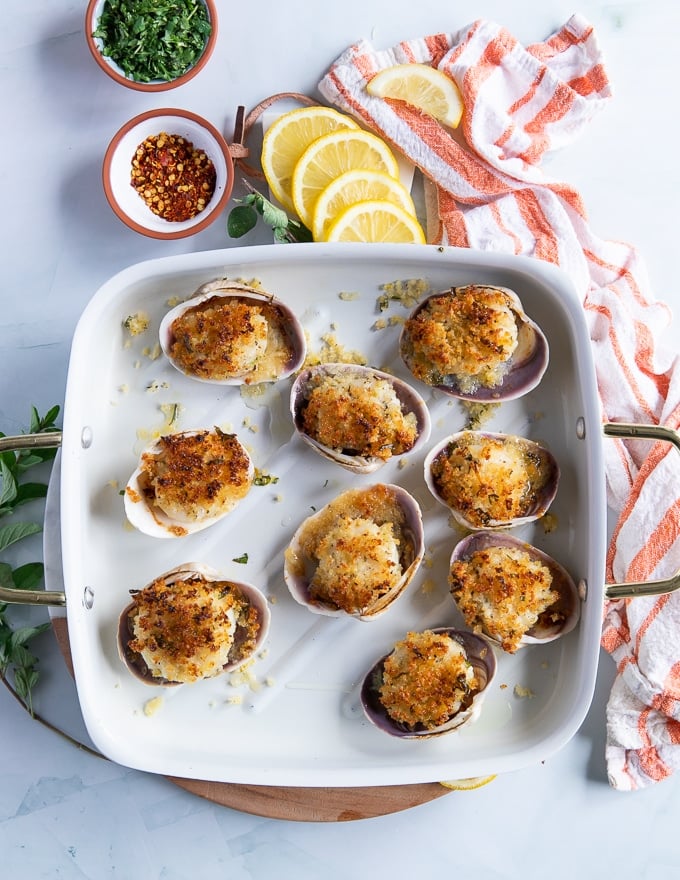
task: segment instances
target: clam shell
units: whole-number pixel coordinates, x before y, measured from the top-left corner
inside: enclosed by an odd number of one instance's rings
[[[435,499],[448,508],[457,522],[468,530],[499,529],[513,527],[537,520],[546,513],[557,492],[560,474],[559,465],[550,451],[536,442],[517,435],[476,431],[461,431],[445,438],[430,450],[424,461],[424,476],[426,484]],[[465,479],[468,475],[459,470],[451,480],[451,493],[447,492],[443,481],[436,476],[440,465],[455,452],[455,448],[472,448],[470,455],[476,464],[470,471],[466,495]],[[510,493],[503,497],[501,479],[508,483],[510,474],[515,484],[526,486],[516,515],[500,516],[499,512],[505,513],[507,503],[513,500]],[[496,452],[496,465],[487,464],[491,458],[480,457],[479,452],[488,444],[489,451]],[[507,455],[521,456],[521,462],[516,460],[511,467],[507,463]],[[505,460],[507,466],[500,472],[496,466]]]
[[[368,487],[346,490],[319,511],[303,521],[294,534],[284,554],[284,578],[291,595],[297,602],[316,614],[331,616],[351,616],[363,621],[370,620],[385,611],[403,592],[415,575],[424,555],[424,535],[421,511],[416,500],[402,487],[391,484],[376,484]],[[388,515],[391,505],[396,505],[402,522],[398,530],[400,541],[399,550],[402,572],[398,581],[386,592],[378,596],[364,607],[350,612],[330,602],[324,602],[312,595],[311,584],[318,562],[306,549],[306,542],[326,533],[343,512],[372,519],[379,524],[391,521]]]
[[[261,648],[268,634],[270,623],[270,610],[266,598],[260,590],[252,584],[223,578],[216,570],[202,563],[190,562],[171,569],[149,583],[145,589],[161,579],[169,585],[180,585],[198,576],[206,581],[224,581],[241,594],[256,611],[259,625],[259,630],[255,639],[255,645],[244,652],[238,642],[242,640],[238,626],[234,636],[233,655],[230,651],[228,662],[221,668],[220,672],[230,671],[242,665]],[[133,675],[147,685],[176,686],[183,683],[153,676],[141,655],[131,651],[129,645],[133,637],[132,622],[137,606],[137,599],[133,598],[120,614],[118,629],[118,648],[121,659]]]
[[[414,363],[413,346],[409,322],[435,299],[439,297],[455,296],[462,292],[471,292],[488,290],[499,291],[505,296],[508,306],[514,317],[517,330],[517,345],[512,354],[503,365],[504,373],[496,385],[488,386],[452,372],[441,375],[441,370],[433,368],[433,373],[442,377],[433,381],[422,380],[441,391],[460,399],[481,402],[498,402],[517,398],[529,392],[538,385],[547,368],[549,360],[549,346],[543,331],[524,311],[522,304],[516,293],[508,288],[485,285],[468,285],[463,287],[457,287],[428,296],[412,311],[403,328],[400,339],[400,354],[407,367],[413,372]]]
[[[149,484],[144,463],[145,455],[159,453],[162,448],[162,437],[147,446],[141,453],[138,465],[128,481],[124,494],[125,513],[130,524],[143,533],[154,537],[165,538],[177,538],[200,531],[214,524],[228,514],[236,505],[241,498],[234,498],[230,503],[225,505],[217,515],[201,517],[192,521],[175,518],[161,509],[155,501],[153,489]],[[246,478],[249,490],[255,471],[253,462],[242,444],[236,439],[242,455],[247,462],[247,473]],[[183,436],[198,435],[203,431],[178,432]]]
[[[264,291],[223,278],[201,285],[188,300],[174,307],[162,319],[159,330],[159,340],[162,351],[174,367],[184,374],[198,381],[223,385],[238,385],[277,381],[289,376],[300,368],[306,356],[306,340],[304,330],[299,320],[289,307],[276,297]],[[173,346],[177,338],[174,328],[175,321],[192,313],[198,313],[209,305],[219,307],[221,301],[234,298],[259,307],[267,322],[266,349],[252,353],[252,358],[247,367],[238,368],[226,375],[215,377],[211,375],[210,365],[205,363],[206,358],[215,358],[218,354],[205,343],[198,348],[199,356],[193,364],[185,363],[188,358],[187,351],[192,354],[191,345],[187,345],[184,358],[172,353]],[[221,372],[226,372],[226,367],[217,365]]]
[[[551,588],[558,593],[559,598],[520,639],[520,646],[546,643],[561,637],[575,628],[580,618],[580,602],[577,585],[564,567],[556,560],[538,548],[507,533],[481,531],[469,535],[456,544],[450,559],[450,565],[457,561],[464,561],[470,558],[475,552],[492,548],[505,548],[522,550],[545,565],[550,571],[552,578]],[[501,645],[501,640],[482,628],[483,634],[496,644]],[[550,611],[559,612],[560,620],[549,620]],[[472,627],[474,622],[466,619],[467,624]]]
[[[463,707],[445,723],[437,727],[429,728],[422,726],[411,728],[392,719],[380,701],[379,691],[381,686],[384,664],[389,654],[384,655],[373,665],[364,678],[361,690],[361,703],[367,719],[380,730],[395,737],[406,739],[425,739],[445,735],[478,718],[489,687],[496,673],[496,659],[488,640],[475,634],[446,627],[432,629],[436,633],[446,633],[463,647],[479,681],[480,687],[474,694],[469,704]]]
[[[351,452],[346,449],[328,447],[305,431],[303,419],[304,411],[309,399],[310,388],[324,377],[340,377],[350,375],[355,375],[366,380],[386,381],[391,385],[405,415],[414,413],[416,421],[416,440],[410,448],[396,454],[409,454],[420,448],[429,439],[431,424],[428,408],[420,395],[409,384],[394,376],[370,367],[343,363],[330,363],[311,367],[302,371],[293,384],[290,397],[290,409],[296,430],[304,441],[325,458],[354,473],[372,473],[384,465],[389,458],[368,454],[361,454],[361,450]],[[334,424],[339,424],[332,414],[329,418]]]

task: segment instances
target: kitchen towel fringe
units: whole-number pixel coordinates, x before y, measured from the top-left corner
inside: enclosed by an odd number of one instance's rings
[[[672,320],[668,306],[652,298],[643,259],[629,244],[601,239],[591,230],[582,198],[571,185],[550,177],[540,163],[545,155],[569,145],[611,98],[612,92],[595,31],[589,22],[577,13],[545,41],[524,47],[500,25],[481,19],[455,33],[440,33],[377,51],[367,40],[351,46],[334,62],[318,86],[323,97],[390,142],[422,171],[426,185],[427,237],[433,243],[532,256],[556,264],[569,274],[583,302],[590,332],[604,420],[680,425],[680,357],[659,341]],[[619,666],[607,708],[607,767],[611,785],[620,790],[640,788],[667,777],[680,766],[680,595],[620,600],[605,606],[602,643]],[[680,568],[680,465],[669,444],[608,439],[604,445],[608,503],[618,518],[608,553],[607,580],[620,582],[670,576]],[[457,83],[466,106],[460,129],[449,129],[402,101],[370,97],[364,86],[380,69],[403,63],[425,63],[441,69]]]

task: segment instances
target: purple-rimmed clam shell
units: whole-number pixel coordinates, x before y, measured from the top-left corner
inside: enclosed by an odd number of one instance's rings
[[[496,548],[523,551],[528,554],[530,558],[539,562],[549,570],[551,577],[550,588],[556,592],[558,597],[554,603],[539,616],[535,624],[529,628],[519,641],[520,646],[546,643],[561,637],[575,628],[580,618],[580,601],[577,585],[567,570],[557,560],[538,548],[507,533],[481,531],[470,534],[457,543],[450,558],[450,567],[456,562],[464,562],[470,559],[475,553]],[[502,639],[490,632],[481,623],[481,629],[484,635],[496,644],[501,645]],[[478,621],[469,618],[464,614],[468,626],[476,629]],[[504,578],[509,578],[509,566],[504,567]],[[454,603],[457,598],[452,592]]]
[[[546,513],[557,493],[560,474],[559,465],[551,452],[539,443],[518,435],[478,431],[462,431],[445,437],[429,451],[424,462],[424,479],[434,498],[448,508],[457,522],[469,530],[510,528],[537,520]]]
[[[405,364],[418,378],[435,388],[460,399],[484,403],[515,399],[529,392],[539,384],[547,368],[549,360],[549,346],[545,335],[541,329],[524,311],[521,301],[515,292],[507,288],[487,285],[467,285],[436,293],[427,297],[413,309],[402,330],[400,338],[400,354]],[[446,365],[429,362],[428,377],[422,377],[423,369],[415,368],[416,358],[414,351],[412,333],[412,320],[439,298],[454,297],[464,292],[490,291],[503,293],[508,309],[514,318],[518,342],[512,353],[499,367],[500,377],[491,385],[485,384],[473,375],[464,373],[461,368],[457,373],[453,371],[455,364]]]
[[[380,699],[380,689],[382,685],[384,664],[391,652],[383,656],[373,665],[364,678],[361,689],[361,703],[367,719],[380,730],[395,737],[406,739],[423,739],[435,737],[450,733],[464,725],[477,719],[490,685],[496,673],[496,659],[490,644],[485,638],[468,632],[445,627],[431,629],[432,632],[446,634],[462,646],[470,663],[473,667],[479,686],[460,709],[443,724],[429,728],[419,724],[412,728],[391,718]]]
[[[166,313],[159,326],[159,340],[162,351],[173,366],[182,373],[198,381],[222,385],[239,385],[278,381],[291,375],[301,367],[306,355],[306,339],[303,327],[294,312],[281,300],[265,291],[223,278],[219,278],[201,285],[189,298]],[[213,344],[213,337],[218,336],[214,318],[209,323],[204,340],[188,337],[175,354],[172,349],[178,341],[176,322],[192,313],[196,315],[207,308],[219,309],[220,303],[229,299],[234,299],[256,307],[258,312],[266,322],[265,339],[247,343],[243,355],[247,363],[232,370],[224,365],[225,358],[220,355],[219,344]],[[220,372],[213,376],[214,368]]]
[[[318,511],[303,521],[293,535],[284,555],[284,578],[292,598],[313,613],[328,616],[350,616],[363,621],[368,621],[387,610],[401,595],[413,578],[424,556],[424,532],[421,512],[417,501],[404,489],[396,484],[379,484],[346,490]],[[380,526],[386,523],[394,523],[393,529],[399,542],[398,549],[401,574],[387,591],[377,591],[377,595],[362,607],[352,607],[352,602],[348,600],[346,609],[330,601],[324,601],[312,593],[312,582],[320,561],[314,554],[317,544],[345,516],[351,520],[366,519]],[[361,565],[361,557],[357,556],[357,565]]]
[[[182,585],[186,584],[191,589],[191,580],[204,584],[213,582],[227,585],[239,595],[255,613],[253,624],[255,631],[254,635],[237,621],[227,659],[218,670],[207,677],[236,669],[260,650],[268,634],[271,616],[268,603],[260,589],[249,583],[224,578],[214,569],[202,563],[190,562],[177,566],[156,578],[139,591],[132,591],[133,599],[123,610],[119,617],[117,638],[119,654],[123,662],[132,674],[147,685],[176,686],[185,682],[171,680],[153,675],[142,654],[131,650],[130,645],[134,638],[134,618],[138,607],[140,594],[160,582],[180,593]],[[174,614],[182,603],[178,601],[170,604],[165,614]]]
[[[392,375],[367,366],[343,363],[329,363],[314,366],[301,371],[293,383],[290,398],[290,410],[296,430],[303,440],[320,455],[354,473],[372,473],[381,467],[389,460],[397,455],[409,454],[421,448],[429,439],[431,424],[428,408],[419,393],[406,382]],[[383,456],[363,453],[361,449],[351,449],[346,446],[332,447],[321,442],[306,431],[304,424],[304,413],[309,401],[310,390],[326,379],[340,381],[344,378],[356,379],[356,383],[363,383],[368,389],[372,383],[377,389],[386,387],[381,383],[387,382],[393,391],[403,416],[413,415],[415,419],[415,440],[409,448]],[[346,407],[349,415],[352,408],[348,403],[345,392],[339,391],[337,403],[338,410],[329,410],[329,422],[337,426],[340,437],[344,432],[343,423],[348,422],[338,415],[342,407]]]

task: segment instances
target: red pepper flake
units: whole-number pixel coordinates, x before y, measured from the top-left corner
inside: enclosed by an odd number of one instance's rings
[[[215,167],[205,152],[194,147],[192,142],[178,135],[162,133],[148,137],[137,147],[132,162],[131,183],[153,213],[171,222],[181,222],[192,218],[205,209],[214,194],[216,181]]]

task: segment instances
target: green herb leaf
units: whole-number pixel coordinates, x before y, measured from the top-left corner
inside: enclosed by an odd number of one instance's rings
[[[228,217],[227,224],[228,235],[232,238],[240,238],[256,226],[257,222],[257,213],[250,205],[241,204],[232,209]]]
[[[248,560],[248,553],[245,553],[240,556],[232,559],[233,562],[241,564],[247,564]]]
[[[41,582],[44,576],[44,564],[41,562],[31,562],[23,565],[15,569],[12,574],[14,585],[17,589],[24,589],[29,590],[37,588]]]
[[[23,522],[5,526],[0,529],[0,552],[12,544],[24,538],[42,531],[42,526],[36,523]]]
[[[286,212],[267,199],[245,180],[242,181],[249,193],[242,199],[233,199],[239,204],[230,211],[227,222],[227,231],[230,237],[240,237],[253,228],[257,221],[256,213],[261,216],[265,224],[273,230],[274,239],[279,242],[300,242],[313,240],[312,234],[300,221],[293,218],[289,218]]]
[[[0,493],[0,508],[5,508],[13,502],[17,495],[17,482],[11,469],[7,464],[5,458],[0,461],[0,477],[2,480],[2,489]]]

